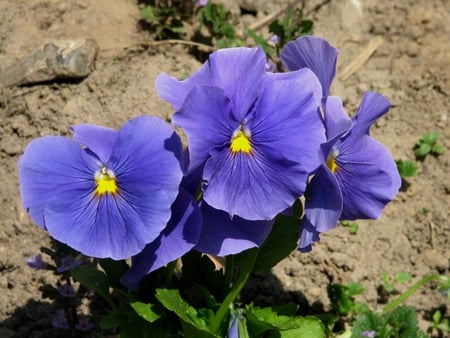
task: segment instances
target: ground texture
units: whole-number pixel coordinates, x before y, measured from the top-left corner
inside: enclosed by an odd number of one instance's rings
[[[331,93],[341,96],[349,113],[354,113],[364,92],[371,89],[389,97],[393,105],[391,111],[376,124],[372,131],[373,136],[388,146],[395,159],[414,159],[413,146],[423,133],[435,130],[441,134],[440,142],[448,149],[444,155],[437,157],[429,156],[419,163],[419,175],[409,179],[403,190],[387,208],[379,220],[372,222],[359,222],[359,230],[356,235],[349,234],[348,228],[339,227],[322,236],[322,240],[307,254],[294,253],[275,267],[271,273],[253,276],[244,297],[262,304],[297,301],[306,309],[327,308],[326,285],[331,282],[359,281],[365,285],[366,291],[362,298],[375,308],[381,305],[377,288],[382,282],[381,273],[409,272],[416,281],[428,273],[449,273],[450,241],[449,237],[450,189],[450,131],[448,118],[450,105],[450,3],[445,0],[414,1],[334,0],[324,2],[307,0],[306,13],[315,23],[314,35],[324,37],[340,49],[337,77]],[[147,47],[151,37],[138,29],[139,5],[133,0],[86,0],[73,2],[52,0],[0,1],[0,70],[4,70],[49,42],[93,37],[99,45],[95,68],[86,79],[78,81],[60,81],[30,86],[12,87],[0,86],[0,200],[3,206],[0,210],[0,337],[29,337],[52,336],[50,317],[54,310],[48,300],[41,298],[38,287],[55,280],[50,273],[33,271],[25,265],[25,259],[38,253],[40,247],[49,243],[47,234],[32,223],[21,207],[18,190],[17,161],[28,142],[39,136],[67,134],[69,124],[92,123],[116,128],[128,119],[143,114],[157,115],[169,119],[172,112],[170,106],[157,97],[154,82],[158,72],[165,71],[176,76],[185,76],[199,67],[200,63],[182,46]],[[434,310],[439,308],[449,316],[446,300],[431,283],[406,302],[419,310],[421,327],[426,330],[426,320]],[[342,76],[346,67],[373,41],[382,41],[368,61],[348,78]],[[246,14],[241,21],[250,23],[283,6],[283,1],[254,1],[253,15]],[[237,11],[249,1],[228,2]]]

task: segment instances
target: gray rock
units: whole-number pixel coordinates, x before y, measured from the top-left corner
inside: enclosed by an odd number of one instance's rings
[[[0,72],[0,82],[6,86],[10,86],[27,85],[59,79],[78,79],[86,77],[92,71],[94,63],[98,50],[98,44],[94,39],[89,38],[85,39],[47,43],[42,49],[16,63]]]

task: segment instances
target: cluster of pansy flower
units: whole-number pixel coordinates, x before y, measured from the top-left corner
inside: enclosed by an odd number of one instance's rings
[[[400,186],[400,178],[393,160],[387,149],[368,135],[370,126],[389,109],[389,102],[381,95],[374,93],[365,94],[358,112],[351,120],[344,112],[341,99],[327,95],[335,73],[337,50],[324,40],[312,37],[302,37],[287,44],[280,56],[289,73],[266,72],[266,56],[261,48],[228,48],[212,53],[206,63],[188,79],[180,81],[162,72],[156,80],[157,93],[172,105],[175,111],[172,123],[183,130],[187,137],[187,150],[183,150],[180,139],[169,124],[155,117],[143,116],[127,122],[117,131],[93,125],[72,126],[73,138],[46,136],[30,142],[19,162],[20,189],[24,206],[34,221],[56,239],[89,256],[101,258],[123,259],[132,256],[132,265],[121,280],[131,288],[135,288],[143,276],[194,249],[204,253],[221,256],[235,254],[263,243],[271,230],[276,216],[289,209],[301,196],[305,196],[305,214],[300,225],[299,249],[307,252],[320,233],[333,228],[340,219],[376,218],[387,203],[393,199]]]

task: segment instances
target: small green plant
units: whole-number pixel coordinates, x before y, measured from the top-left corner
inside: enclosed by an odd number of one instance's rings
[[[440,137],[439,132],[434,131],[427,133],[423,134],[420,140],[416,143],[415,148],[415,153],[418,158],[423,158],[430,154],[438,156],[443,154],[445,150],[445,147],[437,143]]]
[[[194,1],[172,0],[161,0],[163,1],[156,2],[154,6],[148,5],[141,10],[141,23],[147,26],[147,28],[155,34],[155,40],[174,39],[178,39],[182,37],[184,33],[184,28],[183,24],[193,16],[195,3]]]
[[[348,220],[345,220],[340,223],[343,225],[343,226],[348,228],[351,235],[356,235],[359,229],[359,225],[357,222],[353,222]]]
[[[395,161],[400,175],[402,178],[406,178],[415,176],[418,170],[418,167],[416,163],[412,161],[408,160],[402,160],[400,159]]]
[[[450,333],[450,322],[448,318],[443,318],[442,313],[438,310],[436,310],[433,315],[432,317],[432,321],[429,329],[428,330],[429,333],[433,333],[434,329],[435,330],[443,337],[445,333],[446,334]]]
[[[408,273],[404,272],[400,272],[394,276],[392,280],[388,273],[384,272],[382,272],[382,278],[383,280],[382,289],[388,294],[394,293],[396,290],[395,285],[398,284],[405,283],[411,280],[412,276]]]
[[[283,18],[279,20],[272,22],[269,26],[269,31],[274,34],[278,36],[279,40],[279,48],[281,49],[286,43],[295,39],[302,35],[311,34],[313,26],[313,21],[309,20],[304,17],[301,9],[295,8],[289,8]]]
[[[233,25],[231,12],[225,8],[224,4],[217,4],[209,1],[206,5],[200,9],[199,13],[200,29],[205,26],[213,40],[213,43],[219,48],[224,48],[244,45],[244,41],[238,37]]]

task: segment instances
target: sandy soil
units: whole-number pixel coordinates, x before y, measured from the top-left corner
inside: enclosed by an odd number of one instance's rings
[[[336,79],[331,92],[342,97],[349,112],[355,112],[364,91],[375,90],[387,96],[393,104],[390,113],[376,124],[371,134],[389,147],[396,159],[414,159],[413,146],[423,133],[434,130],[441,134],[441,143],[448,149],[444,155],[437,157],[429,156],[419,164],[419,174],[408,180],[408,185],[386,209],[381,219],[375,222],[359,222],[359,232],[350,236],[348,228],[340,227],[322,236],[322,241],[308,254],[294,253],[275,267],[271,273],[254,276],[245,295],[260,303],[299,301],[305,309],[327,307],[326,286],[329,282],[361,281],[367,288],[362,298],[375,308],[379,305],[377,291],[383,271],[393,275],[399,272],[409,272],[415,281],[427,274],[439,272],[449,275],[450,187],[449,175],[450,155],[450,131],[448,117],[450,105],[450,3],[445,0],[407,1],[344,0],[339,1],[307,1],[306,12],[315,22],[315,35],[324,37],[340,49],[338,75],[355,59],[374,38],[381,36],[383,42],[365,65],[347,79]],[[182,47],[141,48],[141,44],[148,42],[149,36],[136,28],[140,9],[134,0],[84,0],[75,2],[52,0],[0,1],[0,69],[6,69],[19,60],[51,41],[93,37],[100,47],[94,71],[83,81],[59,82],[23,87],[0,87],[0,199],[3,205],[0,211],[0,336],[36,337],[53,334],[50,328],[51,303],[40,296],[39,287],[55,280],[51,273],[33,271],[25,265],[25,259],[38,253],[40,247],[50,243],[47,234],[32,223],[20,206],[16,164],[27,143],[38,136],[66,134],[69,124],[92,123],[118,128],[126,119],[145,113],[170,118],[170,106],[157,97],[154,85],[155,76],[162,71],[181,76],[191,73],[201,64]],[[446,299],[431,283],[407,301],[420,311],[422,329],[427,329],[425,320],[438,308],[450,315]],[[257,18],[280,7],[283,1],[257,1]],[[246,15],[246,23],[257,19]],[[423,207],[430,210],[425,214],[419,212]]]

